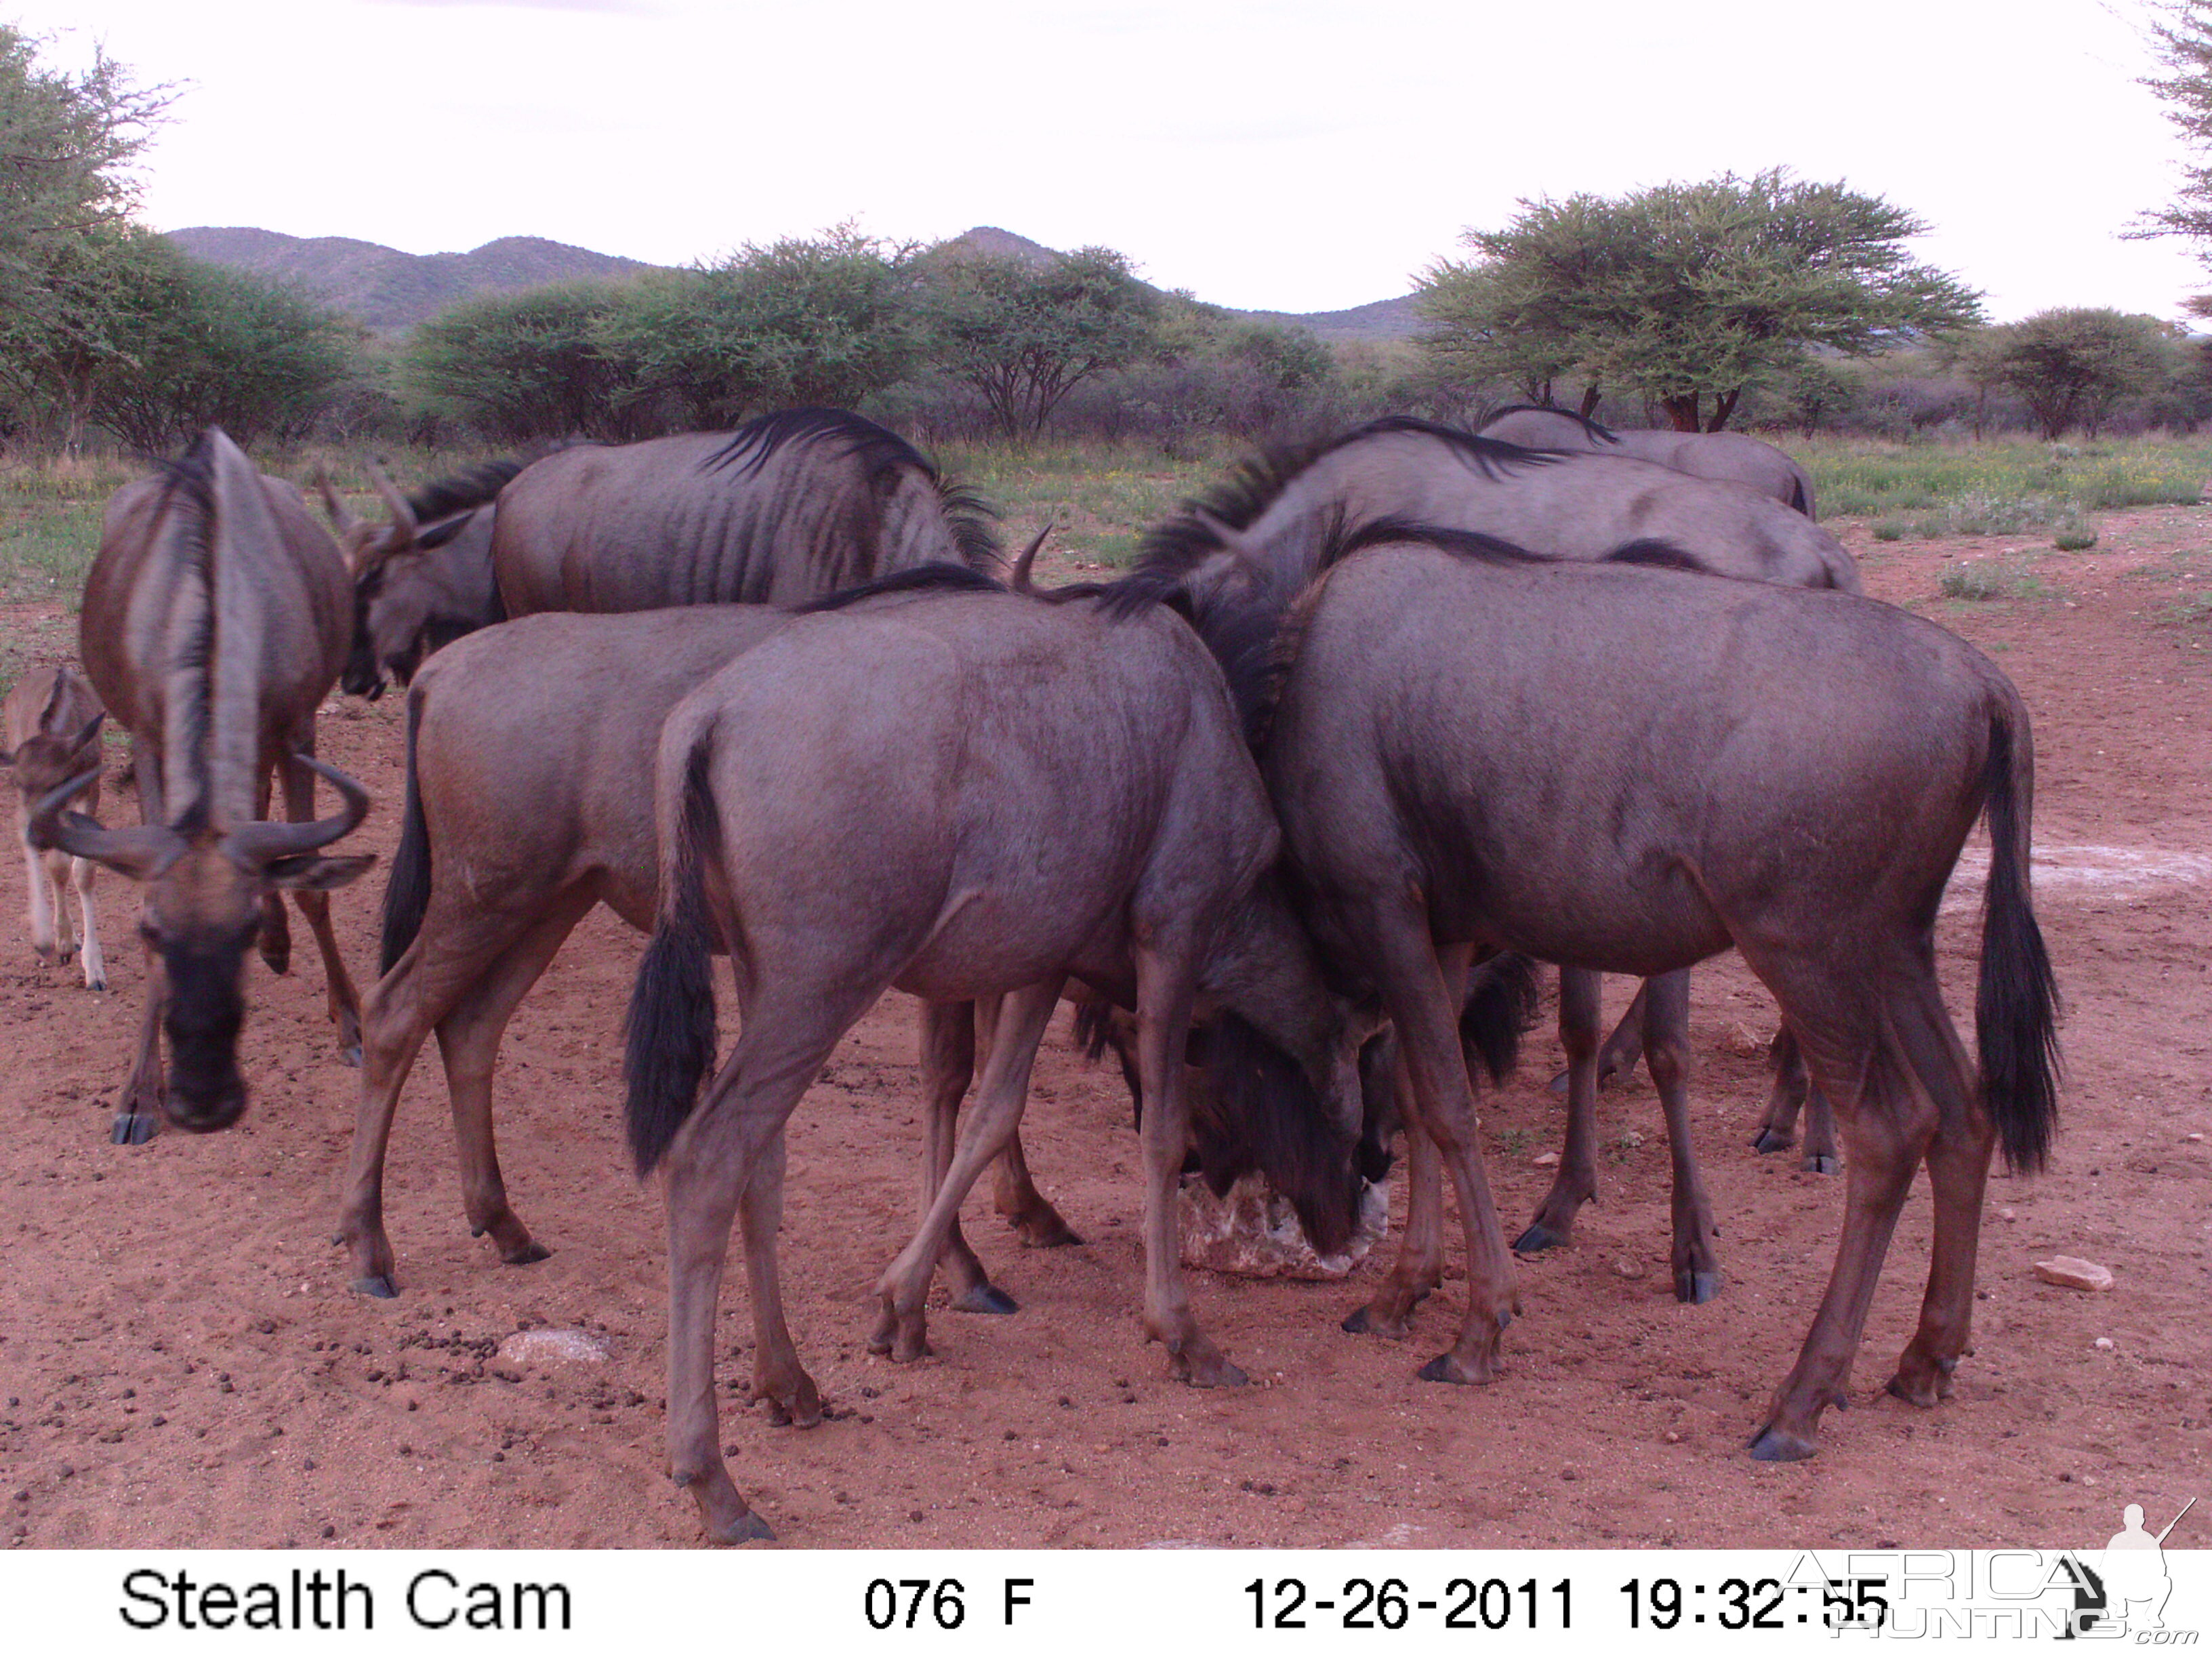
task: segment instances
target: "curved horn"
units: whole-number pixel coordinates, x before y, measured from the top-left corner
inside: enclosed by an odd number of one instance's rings
[[[1032,593],[1036,591],[1032,577],[1033,567],[1036,556],[1054,526],[1048,522],[1017,558],[1008,579],[1008,586],[1014,592]]]
[[[333,486],[325,465],[319,461],[313,470],[312,483],[322,499],[326,514],[342,539],[350,543],[360,520],[345,504]]]
[[[366,470],[374,488],[392,515],[392,527],[386,536],[383,554],[387,557],[413,544],[417,531],[416,519],[407,501],[377,464],[372,460],[367,464]]]
[[[64,811],[69,803],[100,777],[102,768],[95,765],[45,794],[28,811],[25,835],[28,844],[35,850],[54,849],[94,861],[134,879],[146,881],[159,877],[185,849],[186,840],[172,830],[155,824],[109,830],[85,815]]]
[[[250,868],[263,867],[278,859],[313,852],[350,833],[365,818],[369,805],[368,793],[347,774],[301,751],[294,757],[319,775],[337,791],[343,805],[337,816],[301,824],[258,821],[238,826],[224,836],[222,850],[236,863]]]

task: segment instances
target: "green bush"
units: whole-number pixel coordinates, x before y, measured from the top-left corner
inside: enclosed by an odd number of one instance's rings
[[[2012,596],[2014,584],[2001,571],[1987,561],[1970,563],[1954,565],[1944,572],[1939,582],[1939,590],[1945,597],[1955,599],[1985,601]]]
[[[2082,519],[2070,518],[2058,525],[2054,538],[2055,546],[2060,550],[2068,551],[2087,550],[2095,546],[2098,540],[2098,532],[2094,525]]]
[[[1883,520],[1872,526],[1872,534],[1875,540],[1884,542],[1898,542],[1908,533],[1909,526],[1902,521],[1895,520]]]

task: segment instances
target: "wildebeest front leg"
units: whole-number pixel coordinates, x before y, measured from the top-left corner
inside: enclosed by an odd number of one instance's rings
[[[142,1145],[153,1139],[160,1128],[164,1088],[161,1049],[161,1021],[167,998],[167,964],[142,932],[141,942],[145,967],[145,1005],[133,1061],[123,1089],[111,1130],[111,1140],[117,1145]],[[162,783],[158,754],[133,735],[132,763],[143,824],[164,823]],[[142,890],[141,915],[146,902]]]
[[[1172,1376],[1197,1387],[1242,1387],[1249,1379],[1200,1330],[1190,1307],[1181,1261],[1178,1194],[1189,1136],[1185,1054],[1194,988],[1194,953],[1188,941],[1155,939],[1137,949],[1138,1065],[1144,1115],[1140,1133],[1145,1179],[1143,1222],[1146,1262],[1144,1329],[1166,1348]]]
[[[309,889],[295,890],[294,898],[313,934],[322,957],[330,1018],[338,1027],[341,1057],[346,1065],[359,1066],[362,1060],[359,998],[340,954],[330,919],[329,894]],[[287,817],[292,823],[313,822],[315,774],[295,754],[288,751],[282,763]],[[313,754],[313,734],[311,726],[297,746],[301,753]],[[279,900],[277,913],[281,919],[281,896],[271,895]]]
[[[1568,1097],[1565,1138],[1558,1171],[1529,1227],[1513,1243],[1513,1249],[1530,1254],[1570,1243],[1578,1209],[1595,1195],[1595,1096],[1602,978],[1597,972],[1562,967],[1559,975],[1559,1033],[1567,1058]]]
[[[291,938],[282,891],[273,888],[261,896],[261,927],[256,942],[258,952],[271,973],[281,976],[289,974],[291,953]],[[284,769],[281,760],[276,767],[262,777],[257,787],[256,815],[264,821],[270,818],[272,791],[276,775]],[[289,812],[289,791],[287,787],[288,817],[295,822],[304,821]],[[312,809],[307,817],[312,819]]]
[[[994,1208],[1015,1231],[1024,1247],[1054,1248],[1079,1244],[1082,1242],[1034,1184],[1018,1128],[994,1166]],[[1001,1000],[993,997],[973,1003],[974,1018],[969,1030],[969,1065],[978,1048],[988,1056]]]
[[[1769,1049],[1774,1079],[1767,1107],[1751,1146],[1762,1155],[1789,1149],[1797,1142],[1796,1123],[1801,1109],[1806,1111],[1806,1133],[1802,1167],[1812,1173],[1833,1174],[1838,1168],[1833,1115],[1826,1097],[1811,1085],[1796,1040],[1785,1024],[1778,1032]]]
[[[99,938],[92,890],[100,866],[88,859],[69,860],[71,883],[77,896],[79,914],[79,939],[82,973],[87,988],[96,992],[108,989],[100,942]]]
[[[1397,1337],[1407,1334],[1412,1310],[1441,1285],[1443,1267],[1442,1169],[1435,1142],[1419,1127],[1418,1109],[1411,1103],[1411,1085],[1401,1055],[1394,1047],[1393,1072],[1399,1112],[1405,1127],[1408,1164],[1407,1224],[1397,1256],[1377,1295],[1340,1322],[1346,1332]]]
[[[1719,1295],[1722,1281],[1715,1241],[1717,1231],[1691,1140],[1688,1100],[1689,1042],[1689,971],[1682,970],[1645,981],[1639,1000],[1644,1003],[1644,1048],[1662,1103],[1668,1135],[1672,1178],[1672,1271],[1676,1299],[1700,1304]]]
[[[930,1277],[952,1233],[961,1204],[986,1165],[998,1154],[1018,1127],[1038,1044],[1057,1004],[1061,981],[1056,978],[1005,996],[975,1103],[916,1234],[881,1276],[876,1287],[883,1305],[868,1346],[902,1363],[927,1354],[925,1305]]]
[[[56,885],[49,870],[50,855],[34,849],[18,835],[25,859],[27,894],[27,916],[34,955],[42,962],[62,961],[58,939],[57,917],[60,904]]]
[[[917,1224],[925,1224],[951,1161],[957,1136],[958,1111],[973,1073],[975,1025],[981,1005],[924,1003],[920,1006],[921,1042],[925,1103],[925,1151],[921,1164]],[[991,1283],[987,1271],[965,1239],[956,1214],[949,1232],[942,1261],[957,1310],[1008,1316],[1019,1310],[1013,1300]]]
[[[1378,980],[1401,1048],[1419,1127],[1436,1140],[1440,1158],[1452,1176],[1468,1249],[1468,1305],[1455,1346],[1420,1369],[1425,1380],[1470,1383],[1489,1381],[1498,1373],[1501,1334],[1519,1307],[1511,1258],[1502,1233],[1478,1142],[1474,1097],[1457,1026],[1458,1000],[1448,988],[1463,984],[1463,977],[1448,977],[1428,935],[1425,914],[1411,906],[1382,918],[1376,933]]]

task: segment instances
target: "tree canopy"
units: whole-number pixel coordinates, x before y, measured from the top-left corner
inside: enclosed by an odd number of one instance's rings
[[[933,358],[945,372],[980,392],[1002,432],[1010,438],[1035,435],[1063,398],[1085,379],[1133,361],[1149,345],[1158,304],[1153,295],[1133,274],[1126,257],[1111,249],[1087,246],[1036,267],[1011,257],[966,253],[943,260],[930,272],[927,301]]]
[[[2105,308],[2061,308],[2045,311],[2020,322],[1983,331],[1963,343],[1954,354],[1960,367],[1978,384],[2007,386],[2026,401],[2046,440],[2056,440],[2077,423],[2093,439],[2120,398],[2154,390],[2172,375],[2179,331],[2154,318]]]
[[[1621,387],[1664,408],[1679,430],[1721,429],[1747,389],[1796,370],[1813,349],[1864,356],[1925,334],[1952,331],[1979,320],[1978,295],[1950,276],[1911,258],[1903,244],[1926,227],[1902,208],[1838,184],[1799,180],[1777,167],[1745,178],[1730,173],[1699,184],[1668,184],[1613,199],[1589,195],[1526,200],[1507,228],[1464,233],[1471,261],[1438,260],[1422,280],[1426,349],[1473,378],[1504,378],[1540,398],[1576,376],[1588,383],[1587,410],[1601,388]]]

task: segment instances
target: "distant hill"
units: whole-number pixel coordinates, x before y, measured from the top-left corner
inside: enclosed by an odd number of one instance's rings
[[[465,253],[414,255],[370,242],[337,237],[303,239],[258,228],[198,227],[169,233],[172,240],[196,258],[289,281],[380,331],[409,328],[457,302],[487,294],[514,292],[579,279],[622,280],[654,270],[650,264],[538,238],[505,237]],[[1344,310],[1304,314],[1223,308],[1255,321],[1303,326],[1330,343],[1411,338],[1420,323],[1415,299],[1408,295]],[[978,226],[939,245],[939,251],[1016,258],[1036,268],[1060,258],[1059,252],[999,227]]]
[[[413,255],[376,244],[345,238],[301,239],[253,228],[193,228],[169,233],[171,240],[195,258],[289,281],[376,330],[403,330],[460,301],[487,294],[520,291],[577,279],[622,279],[654,269],[643,263],[532,237],[504,237],[465,253]]]

